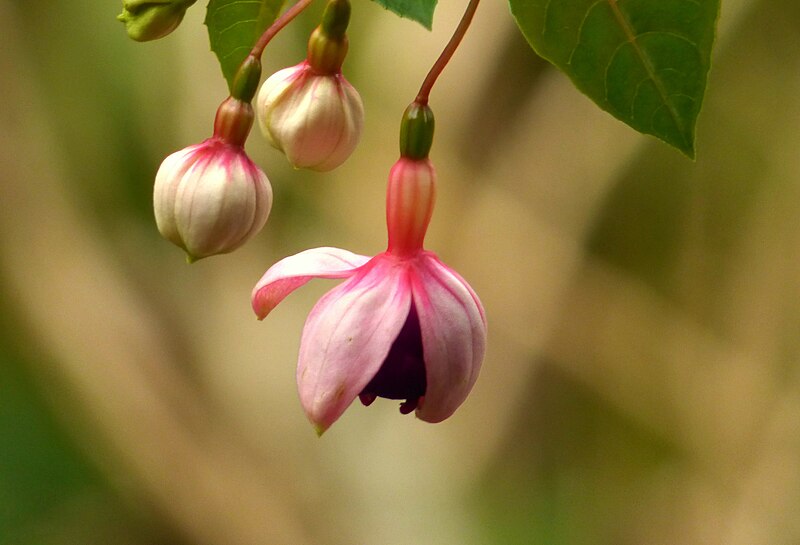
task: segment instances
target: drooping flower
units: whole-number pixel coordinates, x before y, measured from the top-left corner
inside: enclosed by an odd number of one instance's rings
[[[389,178],[386,207],[389,240],[387,250],[371,258],[335,248],[311,249],[281,260],[268,270],[254,288],[251,301],[255,312],[261,320],[287,295],[313,278],[348,278],[321,298],[310,313],[303,330],[297,372],[299,395],[305,412],[320,434],[339,418],[357,396],[367,406],[378,397],[404,400],[400,408],[402,413],[416,412],[417,417],[428,422],[439,422],[449,417],[464,401],[478,377],[486,345],[486,319],[480,300],[465,280],[422,246],[435,201],[435,170],[428,159],[403,156],[392,168]]]
[[[364,106],[359,94],[343,75],[341,69],[348,47],[346,29],[350,13],[349,0],[332,0],[327,5],[322,22],[309,38],[307,59],[295,66],[283,69],[270,76],[261,87],[256,100],[260,128],[272,146],[284,153],[291,164],[297,168],[306,168],[319,171],[331,170],[342,164],[351,154],[360,140],[364,122]]]
[[[267,220],[272,205],[272,190],[266,174],[249,159],[242,146],[253,121],[253,113],[250,104],[230,97],[220,106],[216,117],[214,135],[199,144],[193,145],[172,154],[163,161],[156,175],[154,190],[154,209],[157,226],[162,236],[185,250],[190,261],[213,255],[231,252],[242,245],[260,230]]]

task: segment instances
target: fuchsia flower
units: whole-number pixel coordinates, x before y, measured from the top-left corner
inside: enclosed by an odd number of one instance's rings
[[[260,128],[272,146],[283,152],[294,167],[323,171],[329,171],[341,165],[352,153],[360,140],[364,122],[364,107],[359,94],[340,72],[336,74],[320,74],[311,68],[307,60],[298,65],[278,71],[267,79],[262,86],[257,98]]]
[[[360,95],[342,74],[342,67],[349,45],[346,31],[350,16],[350,3],[346,0],[331,0],[326,6],[322,22],[309,37],[307,58],[297,65],[278,71],[266,80],[259,91],[256,101],[260,128],[272,146],[281,151],[295,168],[306,168],[318,171],[329,171],[341,165],[352,153],[360,140],[364,123],[364,107]]]
[[[220,107],[216,117],[214,135],[201,143],[190,146],[172,154],[163,161],[156,175],[154,190],[154,209],[157,226],[162,236],[185,250],[190,262],[209,256],[233,251],[259,232],[267,220],[272,205],[272,190],[266,174],[249,159],[242,146],[253,121],[252,107],[247,103],[229,97]]]
[[[299,395],[305,412],[320,434],[339,418],[357,396],[367,406],[377,397],[406,400],[399,406],[402,414],[415,411],[418,418],[431,423],[445,420],[462,404],[476,381],[484,355],[487,331],[484,310],[476,294],[463,278],[441,262],[435,254],[423,249],[423,240],[432,214],[435,198],[435,171],[428,158],[416,159],[403,156],[393,167],[389,177],[386,208],[389,241],[387,251],[370,258],[335,248],[310,249],[279,261],[266,272],[252,292],[252,306],[261,320],[287,295],[313,278],[348,278],[345,282],[322,297],[310,313],[302,334],[297,373]]]

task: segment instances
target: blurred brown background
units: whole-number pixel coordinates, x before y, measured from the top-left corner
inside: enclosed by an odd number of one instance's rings
[[[256,321],[249,306],[249,291],[271,262],[307,247],[333,245],[370,255],[384,249],[383,203],[386,174],[397,157],[398,119],[461,15],[463,2],[440,2],[432,34],[363,0],[354,1],[347,75],[363,94],[368,118],[362,145],[344,166],[327,175],[293,171],[256,131],[247,147],[272,180],[276,202],[266,229],[240,251],[187,266],[180,251],[159,237],[151,213],[153,174],[166,154],[209,136],[215,107],[227,94],[202,23],[204,1],[193,7],[177,32],[158,43],[136,44],[126,38],[116,2],[0,0],[0,545],[506,544],[779,545],[800,543],[800,131],[800,5],[794,0],[724,0],[709,89],[699,125],[696,163],[620,124],[575,91],[567,78],[535,58],[517,32],[504,2],[483,2],[473,28],[432,94],[438,132],[432,155],[440,176],[439,200],[427,245],[466,277],[484,300],[490,324],[490,344],[481,377],[466,404],[447,422],[433,426],[400,416],[393,401],[353,407],[319,440],[295,398],[294,367],[303,320],[318,296],[336,284],[319,280],[292,295],[264,322]],[[320,6],[281,35],[266,51],[265,73],[298,62]]]

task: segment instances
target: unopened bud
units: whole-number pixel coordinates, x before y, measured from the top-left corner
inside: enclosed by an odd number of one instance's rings
[[[125,23],[127,32],[130,38],[137,41],[148,41],[161,38],[172,32],[181,22],[187,9],[197,0],[123,0],[123,12],[116,18]]]
[[[156,176],[154,191],[154,209],[157,226],[163,236],[186,251],[190,262],[213,255],[231,252],[242,245],[259,231],[267,220],[272,205],[272,189],[266,176],[248,157],[240,146],[229,144],[216,136],[174,153],[163,161]]]
[[[364,120],[364,107],[359,94],[341,73],[326,75],[318,73],[310,67],[307,60],[295,66],[284,69],[274,74],[264,82],[257,96],[256,105],[260,128],[272,146],[284,152],[291,164],[298,168],[306,168],[319,171],[332,170],[344,162],[356,147],[362,133]]]

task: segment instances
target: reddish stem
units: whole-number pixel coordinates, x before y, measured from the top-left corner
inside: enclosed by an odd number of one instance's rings
[[[266,46],[279,31],[281,30],[307,7],[310,5],[313,0],[298,0],[293,6],[288,9],[279,17],[272,24],[261,36],[252,49],[250,55],[254,56],[258,59],[260,59]]]
[[[480,0],[470,0],[466,10],[459,24],[446,47],[444,49],[437,60],[432,67],[424,81],[415,100],[419,105],[427,105],[431,89],[444,68],[448,63],[464,36],[471,22]]]

